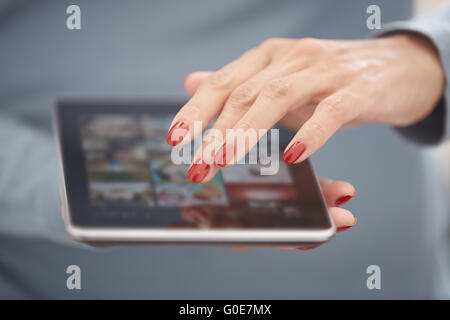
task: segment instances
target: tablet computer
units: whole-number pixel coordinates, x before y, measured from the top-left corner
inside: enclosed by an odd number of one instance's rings
[[[194,184],[185,177],[189,164],[174,164],[171,158],[172,147],[166,144],[165,138],[173,116],[184,103],[183,99],[120,99],[116,97],[107,99],[92,98],[74,99],[61,99],[55,104],[54,119],[59,155],[61,183],[66,227],[69,234],[74,240],[94,245],[147,243],[152,244],[204,244],[215,245],[292,246],[315,245],[329,240],[335,233],[335,228],[328,212],[316,177],[309,161],[289,166],[280,159],[278,172],[273,175],[260,175],[259,164],[240,164],[220,170],[213,179],[203,184]]]

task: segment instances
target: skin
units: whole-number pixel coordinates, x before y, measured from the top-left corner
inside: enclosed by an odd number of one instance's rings
[[[189,125],[189,133],[181,143],[188,143],[194,136],[193,121],[202,121],[203,130],[217,116],[213,128],[222,132],[226,142],[226,129],[269,129],[278,122],[297,132],[286,149],[296,142],[302,142],[307,148],[294,163],[302,162],[319,149],[340,128],[372,122],[395,126],[407,126],[418,122],[429,114],[442,96],[445,84],[444,72],[434,46],[427,40],[419,36],[408,34],[397,34],[379,39],[347,41],[309,39],[269,39],[217,71],[213,72],[193,72],[186,77],[184,85],[191,98],[178,112],[171,125],[181,121]],[[349,182],[321,180],[320,184],[333,220],[339,232],[355,226],[356,220],[352,213],[336,205],[336,201],[344,196],[354,197],[356,191]],[[215,153],[222,143],[218,146],[217,140],[206,137],[202,146],[196,153],[196,158],[212,164],[209,172],[200,183],[210,180],[220,168],[214,164]],[[241,153],[225,164],[232,167],[254,144],[247,142]],[[297,248],[307,250],[313,248]]]
[[[180,143],[185,144],[194,138],[193,121],[201,121],[203,130],[216,117],[213,128],[220,131],[228,143],[226,130],[269,129],[278,123],[296,131],[286,150],[298,141],[307,147],[295,163],[303,162],[323,146],[332,135],[342,128],[373,122],[400,127],[414,124],[429,115],[443,94],[445,85],[445,77],[436,48],[430,41],[420,36],[411,34],[395,34],[378,39],[346,41],[310,39],[268,39],[255,48],[246,52],[237,59],[215,72],[201,71],[188,74],[184,82],[185,91],[192,97],[180,110],[174,118],[171,126],[180,121],[189,125],[189,132]],[[335,205],[337,199],[345,195],[355,196],[354,188],[348,182],[332,182],[321,179],[321,186],[332,217],[338,229],[343,231],[354,225],[356,220],[350,212]],[[219,169],[214,159],[223,142],[207,136],[194,157],[194,161],[200,159],[212,165],[209,172],[199,183],[205,182],[213,178]],[[236,151],[231,160],[227,157],[226,167],[237,163],[256,143],[247,142],[242,151]]]
[[[306,149],[294,163],[302,162],[320,149],[334,133],[341,128],[372,122],[376,122],[392,126],[407,126],[418,122],[429,114],[442,96],[445,84],[444,72],[434,46],[426,39],[415,35],[398,34],[379,39],[347,41],[310,39],[268,39],[257,47],[246,52],[237,59],[215,72],[194,72],[186,76],[184,85],[191,98],[179,111],[173,120],[172,125],[180,121],[189,125],[189,133],[180,144],[188,143],[194,136],[193,121],[201,121],[204,128],[217,116],[213,128],[222,133],[226,142],[235,142],[227,140],[226,130],[269,129],[278,122],[296,131],[286,150],[296,142],[304,144]],[[215,154],[223,143],[207,135],[195,158],[212,164],[209,172],[200,183],[210,180],[220,168],[214,164]],[[256,141],[248,143],[225,164],[231,167],[255,145]]]
[[[336,203],[338,199],[347,196],[354,197],[356,194],[356,190],[350,183],[342,181],[333,181],[325,179],[320,179],[320,185],[330,214],[334,222],[338,232],[347,230],[355,225],[357,220],[350,211],[340,207]],[[282,249],[292,249],[309,250],[317,247],[296,248],[292,247],[283,247]],[[64,208],[61,204],[62,219],[65,220]],[[233,247],[233,249],[249,249],[252,247]],[[195,217],[189,217],[187,213],[182,214],[183,216],[191,220]],[[60,189],[60,196],[63,200],[63,194]]]

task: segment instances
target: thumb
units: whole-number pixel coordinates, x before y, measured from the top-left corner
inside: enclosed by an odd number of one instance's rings
[[[206,71],[198,71],[194,72],[188,73],[184,80],[184,88],[186,92],[187,92],[189,96],[192,96],[204,81],[212,72]]]

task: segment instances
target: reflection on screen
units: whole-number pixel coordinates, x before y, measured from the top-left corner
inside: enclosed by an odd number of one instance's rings
[[[277,175],[261,176],[259,165],[240,165],[220,170],[212,180],[204,184],[194,184],[185,178],[188,165],[174,165],[170,158],[171,147],[165,143],[165,138],[172,116],[157,116],[137,114],[96,114],[82,116],[80,124],[81,138],[87,173],[90,202],[93,207],[124,207],[128,208],[163,207],[182,207],[183,224],[190,223],[200,226],[206,224],[223,225],[223,219],[232,224],[232,216],[238,217],[241,211],[247,212],[245,219],[258,219],[259,224],[263,223],[265,213],[283,212],[286,216],[299,214],[297,205],[295,201],[296,195],[289,169],[284,162],[280,162],[280,169]],[[215,215],[211,207],[226,207],[229,215]],[[240,217],[240,224],[244,223]]]

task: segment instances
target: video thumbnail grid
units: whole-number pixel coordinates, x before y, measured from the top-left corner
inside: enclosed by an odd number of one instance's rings
[[[267,225],[275,223],[274,214],[281,212],[288,217],[295,217],[301,214],[296,204],[296,193],[288,167],[281,161],[277,175],[261,176],[259,164],[238,165],[220,170],[212,180],[203,184],[193,184],[185,176],[189,165],[175,165],[170,158],[172,147],[166,144],[165,137],[173,117],[132,114],[96,114],[81,116],[80,121],[81,144],[84,154],[90,202],[92,206],[100,209],[127,208],[175,207],[183,209],[182,216],[204,217],[200,219],[185,219],[196,222],[205,220],[216,225],[242,224],[246,220],[257,220],[262,224],[265,220]],[[223,207],[219,215],[213,208],[218,206]]]
[[[91,205],[95,207],[112,207],[116,206],[135,207],[170,207],[200,205],[204,204],[215,205],[227,205],[228,202],[222,176],[219,172],[210,182],[200,185],[192,183],[185,178],[188,165],[175,165],[170,158],[171,147],[165,143],[165,138],[171,117],[153,117],[149,115],[119,115],[101,114],[97,115],[82,116],[80,125],[82,146],[85,157],[85,164],[87,173]]]

